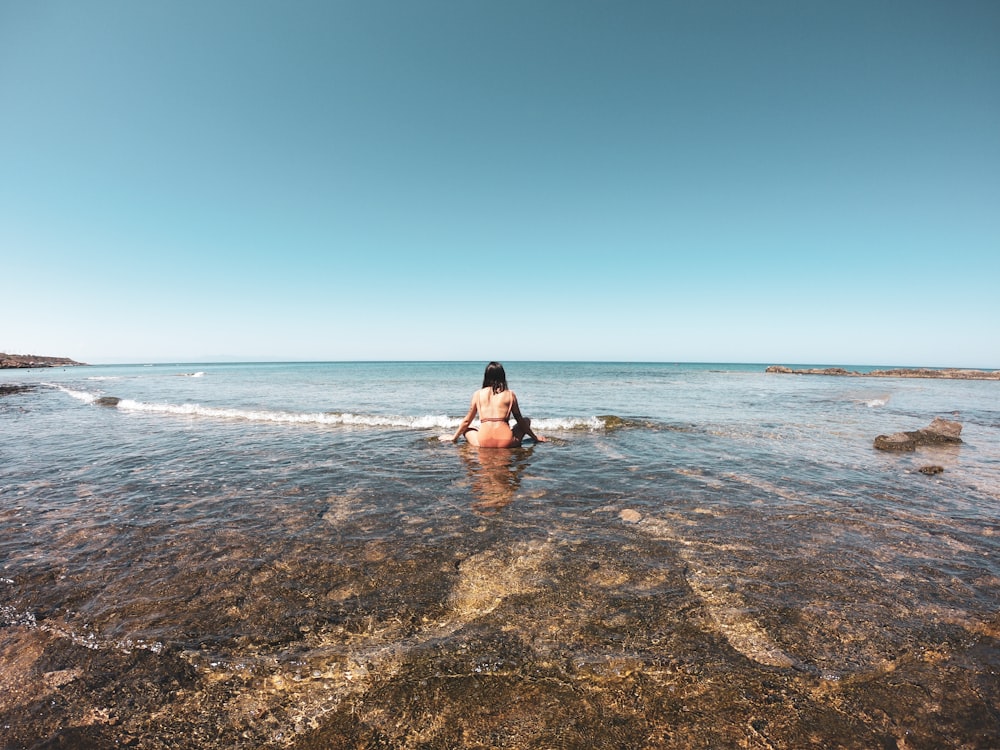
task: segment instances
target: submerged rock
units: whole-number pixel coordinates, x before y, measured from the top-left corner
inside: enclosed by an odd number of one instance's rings
[[[935,418],[929,426],[916,431],[910,431],[900,432],[889,435],[878,435],[874,441],[874,448],[887,451],[912,451],[921,445],[958,444],[962,443],[960,436],[962,425],[958,422],[939,418]]]
[[[942,473],[944,471],[943,467],[936,465],[927,465],[929,466],[924,466],[918,469],[919,472],[926,475],[934,475]]]
[[[121,399],[117,397],[106,396],[108,397],[102,397],[95,399],[94,404],[96,405],[110,407],[116,407],[119,403]]]
[[[35,389],[35,385],[9,384],[2,384],[0,387],[0,396],[12,395],[18,393],[31,391]]]
[[[890,451],[913,451],[916,447],[916,440],[912,437],[912,433],[902,432],[889,435],[880,435],[875,437],[874,444],[874,448],[879,450]]]

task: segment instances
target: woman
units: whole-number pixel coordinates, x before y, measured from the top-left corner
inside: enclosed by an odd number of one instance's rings
[[[490,362],[485,371],[482,388],[473,394],[469,411],[456,432],[451,438],[451,442],[456,442],[463,434],[471,445],[484,448],[501,448],[520,447],[523,437],[528,436],[536,442],[546,442],[545,438],[537,435],[531,430],[530,420],[521,415],[515,393],[508,390],[504,367],[499,362]],[[479,430],[470,426],[478,413],[480,420]],[[508,424],[512,415],[516,422],[513,428]]]

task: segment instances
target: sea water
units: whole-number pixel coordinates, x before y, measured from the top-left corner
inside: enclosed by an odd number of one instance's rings
[[[0,373],[0,384],[26,386],[0,398],[0,725],[0,747],[28,747],[47,738],[158,747],[614,747],[996,746],[1000,740],[997,639],[1000,635],[1000,386],[998,382],[774,375],[759,365],[505,363],[510,386],[546,443],[493,452],[440,441],[460,424],[486,363],[296,363],[101,366]],[[938,416],[962,422],[963,444],[894,455],[872,449],[875,435],[922,428]]]

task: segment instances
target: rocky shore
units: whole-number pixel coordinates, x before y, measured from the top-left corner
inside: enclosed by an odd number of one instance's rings
[[[776,374],[814,375],[881,378],[926,378],[949,379],[978,380],[1000,380],[1000,370],[992,371],[970,369],[948,368],[905,368],[881,370],[876,370],[869,372],[850,371],[839,367],[828,368],[794,369],[784,366],[773,365],[766,368],[765,372]]]
[[[33,355],[24,355],[0,353],[0,369],[21,369],[50,367],[73,366],[80,366],[85,364],[73,360],[68,358],[56,357],[49,357]]]

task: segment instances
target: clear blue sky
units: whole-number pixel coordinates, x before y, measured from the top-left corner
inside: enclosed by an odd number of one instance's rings
[[[219,359],[634,360],[873,364],[1000,367],[1000,4],[994,0],[598,2],[378,1],[0,1],[0,275],[4,297],[0,351],[66,356],[95,363]]]

